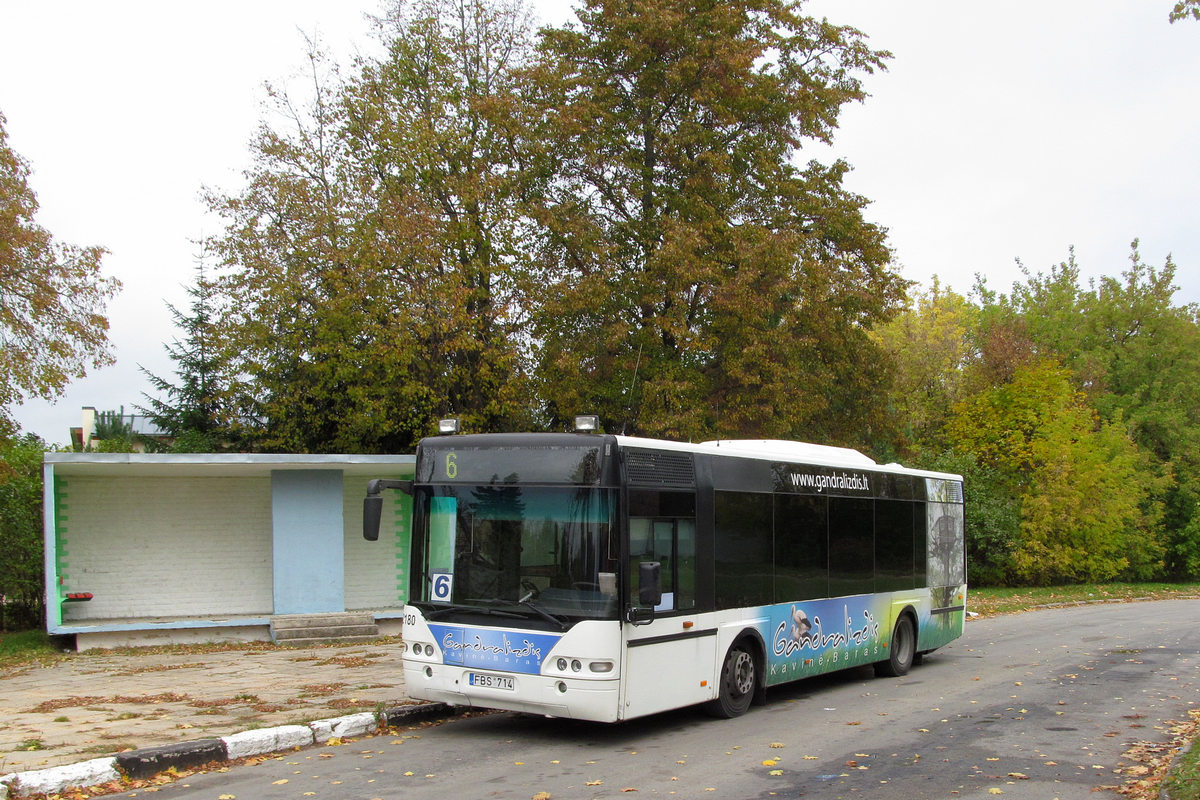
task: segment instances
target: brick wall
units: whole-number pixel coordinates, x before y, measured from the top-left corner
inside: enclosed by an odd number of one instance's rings
[[[135,619],[159,617],[266,615],[272,611],[272,535],[270,478],[128,478],[73,476],[56,480],[56,502],[65,522],[58,531],[59,565],[64,591],[93,592],[92,601],[66,604],[64,623],[90,619]]]
[[[409,545],[409,511],[412,501],[407,495],[393,489],[383,492],[384,504],[379,541],[366,541],[362,535],[362,502],[369,478],[348,475],[344,480],[344,525],[345,605],[347,610],[378,610],[402,608],[407,596],[407,564]],[[382,474],[374,477],[390,477]]]

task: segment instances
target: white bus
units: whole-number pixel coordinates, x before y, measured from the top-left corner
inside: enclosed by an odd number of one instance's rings
[[[364,536],[377,539],[382,489],[397,488],[413,495],[410,597],[403,616],[404,675],[409,696],[448,704],[611,722],[697,704],[719,717],[740,716],[773,685],[869,663],[879,675],[904,675],[918,659],[961,635],[966,611],[962,477],[877,463],[857,451],[792,442],[731,441],[688,444],[594,433],[453,435],[425,439],[419,444],[414,481],[372,481],[364,507]]]

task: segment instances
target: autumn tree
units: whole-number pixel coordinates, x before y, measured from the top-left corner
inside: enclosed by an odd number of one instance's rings
[[[894,318],[873,331],[872,336],[880,345],[893,372],[888,398],[888,412],[891,422],[885,434],[892,436],[892,446],[903,459],[919,458],[924,454],[938,453],[945,448],[943,434],[952,407],[965,393],[964,372],[975,356],[972,337],[977,325],[978,308],[965,297],[944,286],[935,278],[930,288],[913,296],[904,310]]]
[[[1195,305],[1175,305],[1175,266],[1169,256],[1160,269],[1141,260],[1136,240],[1132,245],[1127,269],[1118,277],[1108,275],[1084,285],[1075,256],[1041,274],[1024,270],[1025,279],[1015,284],[1007,296],[979,289],[978,361],[969,372],[968,381],[978,388],[1005,382],[1017,370],[1040,359],[1053,359],[1066,367],[1077,390],[1095,410],[1101,423],[1125,430],[1133,443],[1149,458],[1141,466],[1156,489],[1145,512],[1157,520],[1166,547],[1165,560],[1167,574],[1179,578],[1200,576],[1200,475],[1195,455],[1200,449],[1200,313]]]
[[[495,10],[473,0],[433,1],[410,7],[397,4],[381,23],[387,56],[359,63],[359,73],[344,81],[313,51],[312,84],[305,104],[278,90],[271,95],[287,127],[263,126],[255,142],[247,188],[237,195],[211,198],[228,227],[211,243],[223,264],[215,283],[221,341],[235,376],[229,391],[243,419],[258,420],[258,447],[302,451],[391,452],[410,450],[440,414],[458,414],[474,430],[518,427],[530,405],[518,356],[520,317],[513,295],[516,243],[510,184],[491,110],[508,102],[509,77],[532,38],[516,10]]]
[[[85,376],[87,369],[113,363],[107,336],[106,304],[121,288],[118,280],[101,275],[101,261],[105,251],[102,247],[80,247],[60,242],[34,220],[39,206],[29,183],[30,165],[9,146],[5,118],[0,113],[0,435],[10,435],[15,428],[8,409],[29,397],[52,399],[60,395],[70,380]]]
[[[864,200],[843,188],[846,163],[795,165],[805,143],[831,141],[842,106],[864,98],[860,77],[882,66],[888,54],[868,47],[861,32],[803,16],[798,3],[779,0],[728,3],[681,0],[589,1],[577,10],[579,24],[543,31],[542,56],[527,93],[539,102],[529,124],[543,151],[533,214],[540,227],[536,283],[544,289],[536,314],[537,365],[548,416],[555,422],[580,412],[598,412],[609,429],[684,439],[708,436],[795,436],[833,442],[856,442],[875,417],[884,377],[881,352],[866,332],[896,310],[905,284],[891,270],[883,231],[863,220]]]
[[[1125,422],[1135,442],[1154,460],[1150,466],[1164,479],[1159,496],[1164,504],[1167,572],[1172,578],[1200,579],[1200,452],[1200,306],[1175,304],[1175,265],[1169,256],[1160,269],[1141,261],[1137,241],[1132,244],[1128,267],[1120,277],[1102,277],[1092,291],[1086,324],[1091,344],[1091,361],[1103,378],[1095,388],[1095,405],[1104,419]]]
[[[343,355],[321,348],[323,340],[350,332],[327,321],[347,307],[355,309],[358,296],[335,301],[329,288],[345,272],[347,227],[341,211],[343,184],[337,173],[332,89],[326,85],[319,53],[310,51],[314,95],[308,108],[296,105],[288,94],[271,89],[270,96],[277,112],[292,127],[280,131],[263,123],[252,145],[253,166],[246,171],[247,186],[237,196],[209,195],[209,206],[225,219],[225,231],[204,244],[219,260],[212,299],[221,353],[236,365],[226,401],[251,423],[241,434],[263,450],[321,451],[318,441],[336,439],[340,403],[348,398],[348,387],[338,385],[336,371],[359,372],[349,336]]]
[[[427,249],[414,258],[407,255],[383,265],[404,302],[404,312],[419,341],[425,380],[439,398],[439,412],[458,415],[471,430],[507,430],[530,423],[526,344],[527,303],[518,291],[527,258],[528,221],[520,211],[519,195],[525,178],[512,141],[521,134],[513,125],[519,94],[517,74],[533,53],[532,19],[520,4],[488,3],[478,0],[423,0],[410,6],[395,5],[385,22],[386,59],[365,63],[359,76],[347,86],[343,96],[346,119],[345,137],[369,229],[385,235],[381,239],[403,241],[408,231],[396,228],[395,206],[374,203],[380,197],[407,208],[407,217],[423,226]]]
[[[1034,584],[1100,582],[1114,579],[1145,580],[1161,575],[1164,550],[1158,517],[1159,505],[1151,500],[1160,483],[1144,453],[1137,448],[1120,424],[1099,423],[1089,410],[1075,405],[1070,413],[1051,418],[1032,443],[1033,468],[1022,491],[1022,543],[1014,555],[1015,573],[1023,580]]]
[[[1173,7],[1169,15],[1170,23],[1189,18],[1196,20],[1200,20],[1200,0],[1178,0]]]
[[[1071,372],[1051,360],[1039,360],[1016,368],[1010,381],[982,391],[957,403],[945,434],[954,449],[1007,476],[1008,489],[1020,502],[1020,538],[1011,547],[1010,577],[1021,583],[1096,581],[1119,577],[1145,579],[1160,571],[1163,550],[1153,496],[1160,484],[1150,464],[1119,422],[1103,422],[1073,383]]]

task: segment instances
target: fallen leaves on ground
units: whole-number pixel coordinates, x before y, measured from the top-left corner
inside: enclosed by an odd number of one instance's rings
[[[191,699],[187,694],[163,693],[155,695],[127,696],[118,695],[109,697],[93,696],[74,696],[46,701],[26,711],[25,713],[48,713],[68,707],[82,707],[103,704],[157,704],[167,702],[185,702]]]
[[[1123,769],[1122,774],[1130,776],[1131,780],[1115,789],[1121,794],[1134,800],[1158,800],[1160,785],[1169,771],[1173,758],[1186,743],[1196,739],[1200,732],[1200,710],[1188,711],[1188,719],[1181,721],[1167,721],[1166,728],[1169,738],[1164,742],[1138,742],[1125,752],[1125,757],[1140,763]]]

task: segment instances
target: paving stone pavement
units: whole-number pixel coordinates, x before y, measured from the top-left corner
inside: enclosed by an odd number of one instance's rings
[[[262,644],[215,651],[198,647],[142,648],[76,653],[46,665],[32,664],[6,667],[0,675],[0,774],[64,765],[128,750],[222,736],[252,729],[307,722],[367,711],[379,711],[409,703],[404,688],[397,638],[363,645],[293,648]]]

